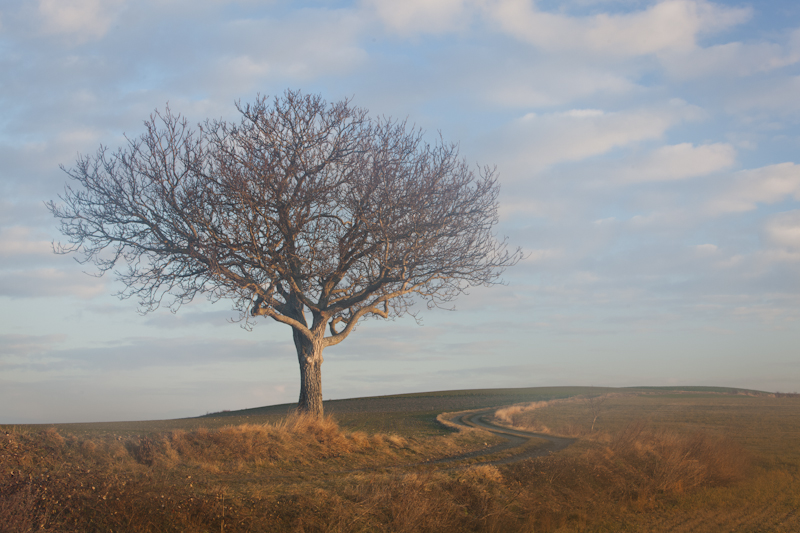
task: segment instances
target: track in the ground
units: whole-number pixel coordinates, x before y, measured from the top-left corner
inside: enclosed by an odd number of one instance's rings
[[[469,453],[432,461],[428,464],[450,463],[464,460],[490,456],[502,452],[519,448],[519,452],[497,459],[479,462],[481,464],[497,465],[516,462],[526,459],[544,456],[564,449],[573,443],[575,439],[554,436],[507,428],[493,424],[488,420],[488,416],[493,413],[496,409],[488,409],[458,415],[449,421],[462,426],[483,429],[506,439],[506,442]],[[548,442],[542,446],[530,448],[523,446],[533,439],[541,439]]]

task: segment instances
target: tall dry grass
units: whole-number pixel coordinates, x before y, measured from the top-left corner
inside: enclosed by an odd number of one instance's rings
[[[569,452],[551,458],[498,467],[484,465],[461,469],[435,469],[407,465],[429,447],[456,447],[435,437],[421,444],[397,436],[342,432],[334,421],[292,416],[277,424],[227,427],[216,430],[179,431],[122,438],[112,435],[87,440],[53,431],[0,433],[0,532],[211,532],[457,532],[578,531],[617,521],[621,509],[648,510],[668,498],[706,485],[730,483],[744,472],[734,446],[710,435],[678,436],[635,423],[616,433],[598,433]]]
[[[225,504],[225,495],[235,483],[219,480],[220,476],[240,475],[243,481],[250,475],[264,479],[280,471],[312,472],[321,465],[338,460],[343,467],[360,467],[362,456],[372,460],[391,460],[411,451],[407,440],[395,435],[345,434],[333,420],[293,415],[274,425],[245,425],[214,430],[181,431],[124,438],[110,435],[102,438],[84,439],[61,434],[52,428],[38,433],[10,431],[0,435],[0,532],[35,531],[191,531],[220,530],[224,523],[224,509],[246,517],[257,500],[245,498],[249,490],[234,490]]]
[[[315,531],[324,532],[378,531],[433,532],[460,531],[505,531],[509,529],[485,528],[485,524],[509,523],[509,518],[497,512],[501,499],[491,497],[502,485],[500,472],[493,467],[478,467],[464,471],[461,476],[421,471],[331,473],[329,478],[324,473],[324,460],[341,454],[369,452],[391,459],[391,450],[408,443],[400,436],[345,434],[331,421],[295,417],[275,426],[244,426],[136,437],[126,440],[115,438],[88,440],[62,435],[54,430],[37,433],[11,432],[0,438],[0,532],[46,531],[53,532],[73,531],[160,532],[185,531]],[[268,476],[251,476],[254,470],[243,471],[242,464],[257,465],[262,460],[288,463],[317,460],[310,471],[283,473],[294,477],[289,481]]]
[[[572,437],[582,437],[586,450],[584,457],[591,460],[595,471],[603,470],[607,480],[618,479],[622,485],[622,480],[637,493],[649,495],[661,492],[679,492],[706,484],[725,484],[742,477],[750,455],[730,439],[697,430],[680,432],[654,428],[642,420],[633,420],[622,426],[614,426],[604,431],[593,431],[594,418],[598,413],[584,397],[520,404],[497,410],[495,420],[512,427],[544,433],[550,433]],[[623,398],[622,394],[608,394],[601,399]],[[541,419],[553,420],[556,424],[549,428]],[[553,409],[561,416],[552,416]],[[550,416],[543,416],[546,411]]]

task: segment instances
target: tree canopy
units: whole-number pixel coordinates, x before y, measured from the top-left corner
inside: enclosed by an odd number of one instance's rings
[[[364,316],[388,318],[410,313],[414,299],[422,299],[430,306],[445,306],[470,286],[496,284],[502,271],[519,260],[521,253],[495,237],[499,187],[494,169],[486,167],[471,170],[454,144],[425,142],[423,133],[401,121],[372,117],[346,100],[329,104],[319,96],[288,91],[280,98],[258,97],[253,104],[237,104],[241,121],[208,120],[192,129],[186,119],[168,110],[154,113],[145,123],[146,132],[113,152],[102,145],[95,155],[81,156],[73,168],[65,169],[71,180],[58,202],[47,202],[69,242],[55,246],[58,253],[75,253],[80,261],[94,263],[100,273],[113,270],[124,286],[119,296],[137,298],[144,313],[168,304],[174,311],[202,292],[212,300],[229,299],[245,321],[263,316],[291,326],[301,368],[300,410],[322,414],[321,372],[322,350],[345,339]]]

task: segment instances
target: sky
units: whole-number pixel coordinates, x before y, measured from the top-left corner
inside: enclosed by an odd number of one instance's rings
[[[323,394],[325,399],[453,389],[571,385],[615,386],[709,385],[789,392],[800,389],[800,3],[792,0],[754,2],[687,0],[381,0],[300,2],[251,0],[4,0],[0,10],[0,423],[51,423],[172,418],[297,401],[300,372],[288,326],[262,320],[249,332],[230,320],[238,315],[225,300],[212,305],[200,297],[174,315],[167,310],[140,315],[136,302],[113,296],[123,287],[112,276],[92,277],[92,267],[52,252],[61,235],[44,202],[58,199],[69,177],[61,170],[104,145],[115,148],[144,132],[143,120],[167,106],[196,124],[210,117],[238,121],[235,104],[298,89],[334,102],[347,98],[372,115],[406,119],[426,132],[426,138],[456,142],[469,164],[496,166],[502,188],[497,233],[525,251],[526,259],[504,273],[504,285],[475,288],[456,302],[456,311],[422,310],[420,324],[409,318],[364,321],[347,340],[324,351]]]

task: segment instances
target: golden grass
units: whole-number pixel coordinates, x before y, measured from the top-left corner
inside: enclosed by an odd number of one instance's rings
[[[366,482],[363,473],[440,457],[444,453],[456,454],[478,446],[474,438],[436,437],[418,444],[400,435],[343,433],[334,420],[291,415],[275,424],[230,426],[214,430],[175,431],[122,438],[118,436],[83,438],[62,434],[52,428],[38,432],[11,430],[0,436],[0,531],[216,531],[224,528],[229,531],[266,530],[308,528],[312,530],[353,530],[353,524],[375,524],[387,520],[411,531],[423,516],[428,521],[439,514],[429,504],[403,507],[421,485],[429,486],[434,478],[418,474],[371,474]],[[344,486],[317,486],[323,476],[351,478],[358,482]],[[342,514],[336,518],[317,509],[321,501],[327,501]],[[348,510],[353,502],[363,508],[359,520]],[[329,525],[342,522],[339,529]]]
[[[560,491],[570,490],[587,496],[573,499],[573,521],[558,525],[565,531],[595,530],[601,524],[610,531],[668,531],[677,533],[731,531],[800,531],[800,407],[800,398],[794,394],[735,394],[671,392],[608,395],[604,403],[594,432],[590,431],[593,416],[585,400],[578,398],[513,406],[497,413],[497,420],[507,425],[566,436],[580,436],[579,443],[554,461],[540,464],[544,481],[554,477]],[[586,509],[586,501],[596,497],[605,498],[605,504]],[[570,481],[568,473],[572,467],[583,477]]]
[[[508,411],[509,420],[581,435],[577,443],[556,456],[502,466],[434,467],[420,465],[423,461],[483,447],[487,434],[477,430],[427,437],[343,431],[333,420],[291,416],[271,424],[247,424],[209,429],[175,430],[128,436],[110,434],[79,437],[53,429],[36,431],[9,429],[0,435],[0,532],[44,531],[187,532],[426,532],[448,532],[697,531],[800,531],[797,512],[800,504],[800,402],[797,397],[742,397],[733,395],[656,393],[636,396],[609,396],[592,432],[593,416],[583,400],[554,402]]]

